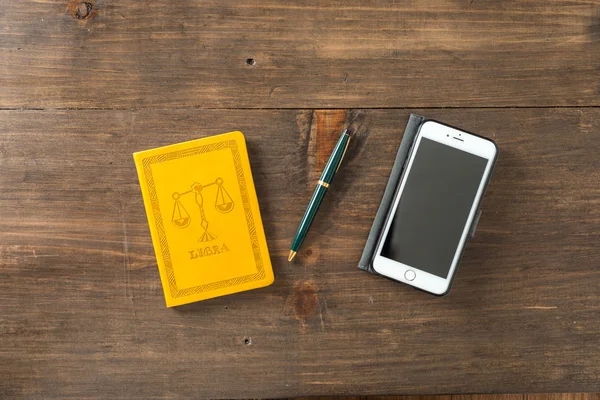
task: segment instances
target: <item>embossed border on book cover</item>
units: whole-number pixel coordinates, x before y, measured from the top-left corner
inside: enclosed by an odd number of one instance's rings
[[[142,160],[145,175],[154,217],[160,247],[169,285],[171,297],[178,298],[251,282],[263,279],[265,274],[263,261],[248,192],[237,140],[226,140],[220,142],[148,157]],[[256,273],[184,289],[178,289],[176,282],[164,226],[151,167],[154,164],[224,149],[231,149],[232,156],[237,177],[255,261],[257,269]]]

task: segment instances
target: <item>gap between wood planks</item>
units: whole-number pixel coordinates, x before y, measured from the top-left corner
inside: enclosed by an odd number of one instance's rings
[[[0,107],[0,111],[103,111],[134,111],[157,110],[168,110],[172,111],[181,110],[238,110],[251,111],[270,110],[274,111],[281,110],[343,110],[347,109],[366,110],[411,110],[415,109],[424,110],[466,109],[484,110],[490,109],[595,109],[600,107],[595,105],[569,106],[459,106],[437,107],[424,107],[416,105],[417,106],[393,107],[349,107],[347,108],[333,107],[236,107],[228,108],[191,106],[193,107],[144,107],[140,108],[110,107],[94,107],[74,108],[68,107],[50,108],[12,107]]]

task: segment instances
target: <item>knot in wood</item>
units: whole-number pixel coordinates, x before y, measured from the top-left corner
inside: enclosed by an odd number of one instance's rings
[[[91,13],[93,9],[93,5],[91,2],[87,1],[82,1],[77,5],[77,9],[75,14],[78,19],[84,19],[88,17]]]
[[[85,20],[91,18],[94,12],[94,3],[90,0],[72,0],[67,7],[70,15],[74,18],[80,20]]]

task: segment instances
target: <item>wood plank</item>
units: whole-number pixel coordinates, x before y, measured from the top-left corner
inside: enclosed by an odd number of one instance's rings
[[[524,395],[524,400],[596,400],[600,399],[600,393],[564,393],[562,394],[528,394]]]
[[[315,397],[300,397],[289,400],[327,400],[331,399],[342,400],[366,400],[366,398],[364,397],[352,396],[349,397],[333,396],[318,397],[314,396]]]
[[[451,398],[453,400],[519,400],[523,399],[528,400],[594,400],[598,399],[600,394],[596,393],[554,393],[550,394],[480,394],[458,395],[419,396],[366,396],[365,400],[446,400]],[[333,400],[338,399],[335,397],[319,398]]]
[[[451,400],[453,396],[449,395],[422,395],[418,396],[366,396],[366,400]]]
[[[364,110],[364,121],[303,248],[294,263],[287,263],[288,246],[315,184],[307,160],[320,152],[308,143],[326,144],[339,134],[337,122],[313,127],[324,116],[305,110],[0,111],[0,141],[0,377],[0,392],[6,397],[51,398],[263,398],[316,395],[414,394],[600,391],[597,334],[600,329],[600,175],[600,109],[443,109],[426,111],[428,116],[495,138],[502,152],[487,195],[477,235],[469,245],[451,293],[440,299],[358,270],[356,267],[409,113],[401,110]],[[131,152],[236,129],[245,132],[276,279],[271,287],[171,309],[165,308]]]
[[[453,395],[451,400],[524,400],[524,394],[473,394],[471,395]]]
[[[600,63],[600,3],[591,0],[447,1],[381,0],[370,2],[359,0],[301,0],[292,3],[284,0],[215,0],[164,2],[85,0],[94,6],[88,12],[81,0],[0,0],[0,104],[0,108],[175,108],[190,107],[219,108],[299,108],[501,106],[600,106],[598,67]],[[247,66],[247,59],[254,59],[255,65]]]

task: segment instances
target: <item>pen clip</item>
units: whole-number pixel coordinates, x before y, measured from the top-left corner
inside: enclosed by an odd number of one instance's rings
[[[347,128],[344,132],[344,134],[349,136],[348,140],[345,147],[344,151],[340,160],[337,167],[336,172],[337,173],[342,163],[346,153],[351,137],[347,132]]]

